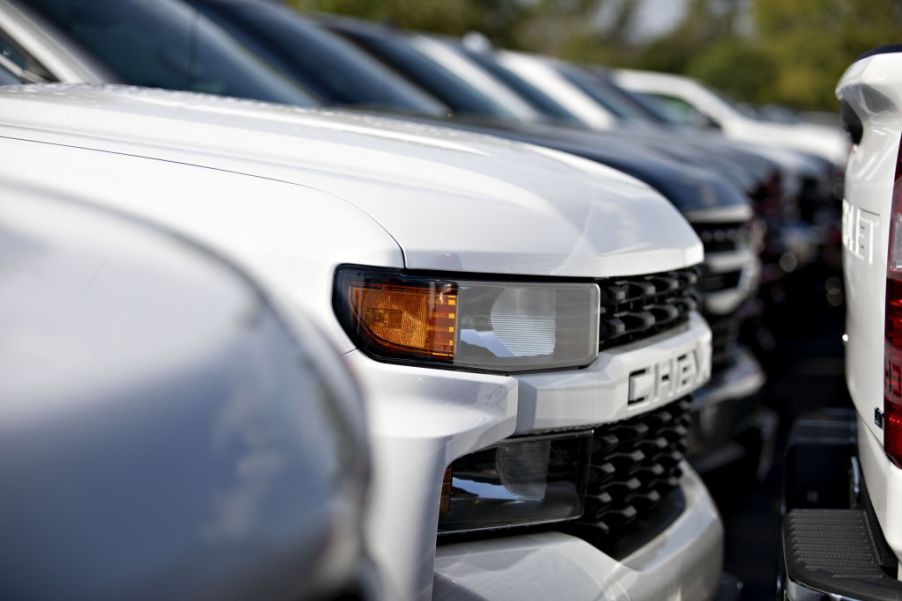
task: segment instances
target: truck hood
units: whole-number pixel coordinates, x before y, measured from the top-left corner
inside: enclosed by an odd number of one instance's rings
[[[441,127],[451,127],[500,137],[543,147],[578,156],[609,167],[636,178],[663,194],[684,216],[712,212],[721,212],[725,209],[743,219],[751,218],[752,210],[746,196],[735,184],[707,168],[701,168],[684,161],[679,161],[638,140],[612,135],[611,131],[582,130],[537,123],[520,123],[481,118],[460,117],[453,120],[427,121]],[[418,118],[423,122],[429,118]]]
[[[679,158],[665,154],[644,139],[606,132],[574,130],[544,125],[529,124],[512,126],[496,133],[502,136],[533,144],[541,145],[588,159],[624,172],[644,182],[661,193],[685,216],[728,210],[731,215],[739,215],[741,220],[752,217],[752,210],[747,197],[735,183],[709,168],[687,161],[685,156]]]
[[[325,191],[357,207],[381,225],[401,246],[406,268],[509,274],[596,277],[672,270],[702,261],[702,246],[690,227],[665,200],[647,186],[623,174],[582,159],[554,151],[448,129],[365,115],[318,111],[220,97],[117,86],[23,86],[0,91],[0,129],[3,135],[186,163],[284,181]]]

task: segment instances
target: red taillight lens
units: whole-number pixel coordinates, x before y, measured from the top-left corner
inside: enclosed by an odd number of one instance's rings
[[[898,466],[902,467],[902,147],[900,147],[896,168],[892,202],[886,282],[885,317],[884,432],[884,448],[886,453]]]
[[[886,453],[894,462],[897,466],[902,467],[902,406],[885,399],[885,408],[884,425],[885,429],[884,440],[884,448]]]

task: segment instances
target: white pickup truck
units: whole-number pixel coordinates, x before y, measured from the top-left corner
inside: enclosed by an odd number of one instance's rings
[[[702,120],[705,125],[721,129],[727,137],[755,144],[768,145],[794,149],[821,157],[841,169],[848,155],[848,144],[839,128],[807,123],[780,123],[766,121],[748,113],[730,100],[697,80],[679,75],[647,71],[629,70],[619,70],[613,73],[616,81],[629,90],[659,99],[665,109],[674,117],[681,114],[698,126]]]
[[[902,132],[902,45],[876,49],[860,57],[844,74],[837,89],[843,120],[854,144],[846,172],[843,211],[844,272],[847,295],[846,376],[855,411],[847,415],[830,411],[801,418],[791,434],[787,466],[786,516],[783,529],[785,571],[780,587],[785,600],[840,599],[870,601],[902,599],[899,560],[902,556],[902,178],[900,147]]]
[[[702,244],[682,217],[660,195],[635,180],[591,162],[552,151],[481,136],[370,117],[312,111],[226,98],[123,87],[40,86],[0,90],[0,176],[61,190],[79,189],[100,203],[156,221],[205,244],[243,268],[277,296],[302,308],[331,338],[365,388],[373,441],[373,508],[368,523],[370,553],[381,571],[388,599],[599,599],[612,595],[634,599],[709,599],[718,591],[721,569],[722,523],[704,486],[683,458],[690,395],[710,378],[711,332],[694,308],[692,267],[702,261]]]
[[[4,489],[0,522],[0,598],[14,600],[120,601],[260,599],[302,601],[382,601],[376,576],[362,551],[369,467],[366,423],[359,391],[330,344],[297,311],[282,312],[279,303],[242,272],[184,236],[102,206],[72,190],[48,192],[39,182],[0,177],[0,432],[0,478]]]

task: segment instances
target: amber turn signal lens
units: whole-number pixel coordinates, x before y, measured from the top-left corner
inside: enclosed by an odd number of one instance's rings
[[[367,334],[369,339],[385,351],[394,354],[412,354],[450,362],[453,358],[456,332],[457,308],[457,286],[451,283],[418,285],[362,280],[349,282],[348,294],[356,321]]]

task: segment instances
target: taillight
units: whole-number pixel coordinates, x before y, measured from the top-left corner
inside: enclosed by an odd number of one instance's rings
[[[886,284],[885,323],[885,368],[884,379],[885,383],[884,404],[884,448],[886,453],[898,466],[902,467],[902,147],[900,147],[895,173],[890,226]]]

